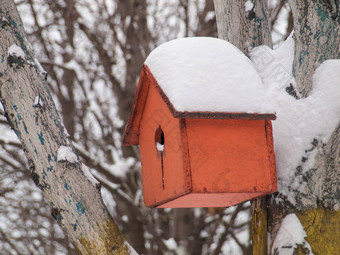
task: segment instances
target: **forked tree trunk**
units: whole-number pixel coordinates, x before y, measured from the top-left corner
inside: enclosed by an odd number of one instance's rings
[[[244,0],[214,0],[218,33],[218,37],[230,42],[243,51],[244,54],[248,55],[250,49],[257,46],[266,45],[272,48],[272,43],[270,29],[270,22],[268,18],[268,7],[265,1],[248,1],[248,6]],[[267,220],[266,197],[254,199],[251,203],[252,222],[251,227],[253,250],[253,254],[262,255],[267,253]],[[251,2],[255,2],[253,6],[250,4]]]
[[[274,240],[283,218],[289,213],[295,213],[298,217],[307,235],[305,239],[309,244],[314,254],[340,254],[340,210],[339,212],[340,194],[340,116],[338,116],[339,123],[326,144],[318,147],[319,152],[315,159],[314,166],[300,178],[306,182],[306,189],[297,191],[290,187],[296,195],[297,204],[293,206],[283,197],[283,202],[278,204],[274,203],[269,207],[269,219],[268,224],[271,240]],[[315,1],[299,0],[291,0],[290,3],[294,19],[294,37],[295,45],[293,71],[297,84],[297,88],[302,97],[307,97],[312,90],[312,77],[316,68],[324,61],[328,59],[340,59],[340,14],[339,9],[340,5],[339,1],[327,1],[319,0]],[[299,246],[294,252],[297,254],[308,254],[306,247]]]
[[[67,234],[80,254],[132,254],[133,252],[111,217],[103,203],[100,192],[100,185],[90,174],[87,169],[79,160],[78,156],[74,153],[74,149],[54,104],[44,78],[45,74],[36,60],[32,49],[26,37],[20,17],[12,0],[1,0],[0,5],[0,97],[8,121],[20,140],[27,157],[32,178],[35,183],[41,190],[44,197],[50,206],[52,215]]]
[[[332,134],[327,144],[319,148],[319,153],[316,157],[314,167],[308,171],[309,175],[301,176],[306,183],[306,190],[295,190],[297,205],[291,205],[284,196],[280,196],[280,203],[273,203],[268,205],[268,222],[269,240],[273,242],[283,219],[288,213],[296,213],[307,235],[306,240],[310,245],[314,254],[340,254],[340,219],[339,204],[340,190],[339,186],[340,180],[340,122]],[[339,1],[327,1],[323,0],[309,1],[291,0],[289,2],[293,11],[294,21],[294,31],[295,51],[293,69],[293,73],[297,83],[297,89],[302,97],[307,97],[312,90],[312,83],[311,78],[317,66],[327,59],[340,59],[340,53],[340,5]],[[243,14],[245,1],[214,0],[215,4],[219,36],[233,43],[245,52],[251,38],[256,38],[251,28],[257,29],[244,22]],[[253,254],[262,255],[271,252],[271,248],[266,252],[267,228],[265,220],[266,206],[258,199],[253,205]],[[291,254],[309,254],[306,246],[299,245]],[[258,34],[264,33],[260,23]],[[262,44],[266,44],[265,35]],[[270,248],[273,243],[269,243]],[[290,249],[293,247],[284,247]]]

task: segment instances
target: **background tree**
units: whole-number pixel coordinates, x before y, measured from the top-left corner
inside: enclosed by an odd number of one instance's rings
[[[189,254],[250,253],[249,234],[249,205],[245,204],[226,209],[150,209],[143,206],[138,150],[121,146],[121,134],[129,114],[142,62],[151,50],[163,42],[183,36],[217,36],[213,1],[103,1],[63,1],[18,0],[17,6],[24,21],[27,33],[40,62],[48,74],[47,81],[52,96],[63,118],[65,126],[82,161],[89,167],[91,172],[102,184],[102,193],[108,209],[129,241],[140,254],[162,254],[174,252],[178,254]],[[0,192],[0,214],[5,216],[0,218],[0,250],[10,254],[43,254],[74,253],[74,249],[51,215],[51,210],[44,202],[40,191],[33,185],[27,163],[18,140],[13,135],[2,112],[0,158],[1,169]],[[284,0],[269,6],[270,15],[273,25],[273,35],[277,44],[288,34],[277,28],[280,19],[288,18],[289,8]],[[5,21],[1,20],[1,26],[5,26]]]
[[[20,141],[28,161],[29,170],[33,181],[40,190],[51,209],[51,214],[67,234],[79,254],[133,254],[132,250],[110,215],[103,202],[100,192],[100,183],[95,180],[85,165],[80,162],[70,141],[70,137],[61,120],[49,91],[44,81],[46,73],[36,59],[25,33],[22,22],[13,1],[1,1],[0,7],[1,17],[1,31],[0,31],[2,59],[0,66],[0,99],[8,122]]]

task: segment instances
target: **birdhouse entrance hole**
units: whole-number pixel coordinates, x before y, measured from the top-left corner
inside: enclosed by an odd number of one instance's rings
[[[156,131],[155,134],[155,139],[156,147],[158,151],[164,151],[164,141],[165,143],[164,133],[160,126],[159,126]]]
[[[155,140],[157,151],[160,152],[161,161],[162,179],[162,186],[163,190],[165,189],[164,180],[164,165],[163,161],[164,161],[163,157],[164,147],[165,138],[164,137],[164,133],[160,126],[159,126],[156,131],[155,134]]]

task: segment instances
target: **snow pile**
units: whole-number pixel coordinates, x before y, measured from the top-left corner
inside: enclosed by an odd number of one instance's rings
[[[326,143],[339,122],[340,110],[340,60],[328,60],[322,63],[317,69],[313,77],[313,92],[306,98],[298,100],[287,93],[286,88],[289,87],[293,88],[295,82],[292,76],[292,69],[294,49],[294,43],[292,37],[289,37],[286,42],[276,50],[272,50],[265,46],[256,47],[251,54],[251,58],[254,62],[262,78],[264,87],[266,92],[271,98],[275,108],[277,118],[273,123],[274,144],[276,157],[278,184],[278,191],[286,195],[291,203],[296,204],[294,190],[304,191],[306,184],[302,179],[302,175],[313,167],[315,155],[318,153],[318,144]],[[299,169],[298,175],[297,168]]]
[[[81,165],[81,169],[83,173],[87,179],[88,180],[95,186],[100,184],[90,172],[87,166],[82,163]]]
[[[214,38],[201,37],[197,38],[187,38],[174,40],[163,44],[150,53],[144,64],[148,66],[159,85],[165,93],[177,111],[239,112],[252,113],[275,113],[274,108],[269,99],[263,90],[262,81],[252,63],[243,53],[234,46],[224,40]]]
[[[156,146],[157,150],[160,151],[164,151],[164,144],[158,143],[157,141]]]
[[[19,58],[20,56],[23,59],[25,59],[25,54],[21,47],[17,46],[19,45],[13,44],[8,48],[8,55]]]
[[[164,244],[166,245],[169,250],[171,250],[175,251],[177,248],[177,243],[174,238],[169,238],[168,240],[164,240]]]
[[[43,75],[47,75],[47,73],[41,65],[39,61],[37,60],[39,59],[34,58],[34,62],[37,67],[39,72]]]
[[[38,106],[43,107],[44,104],[43,103],[42,98],[41,100],[40,96],[36,96],[34,100],[33,106],[36,107]]]
[[[274,254],[287,255],[291,255],[294,253],[294,249],[297,248],[297,244],[303,245],[308,248],[311,255],[312,255],[311,246],[303,239],[307,236],[298,218],[295,214],[288,214],[283,220],[277,233],[274,241],[272,246],[271,253]]]
[[[250,12],[254,7],[254,2],[253,4],[251,0],[247,0],[244,5],[245,9],[246,12]]]
[[[138,255],[138,254],[131,245],[127,242],[125,242],[125,245],[128,249],[129,254],[132,255]]]
[[[77,156],[73,153],[71,148],[69,147],[64,146],[60,146],[57,152],[57,160],[58,162],[63,161],[67,161],[71,163],[77,162]]]

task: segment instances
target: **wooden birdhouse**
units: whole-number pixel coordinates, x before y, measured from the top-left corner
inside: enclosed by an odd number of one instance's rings
[[[275,113],[270,101],[262,88],[262,83],[251,61],[235,47],[226,41],[214,38],[187,38],[171,41],[160,46],[151,53],[143,65],[131,114],[127,124],[124,136],[124,145],[140,145],[144,200],[146,205],[152,207],[222,207],[234,205],[276,191],[277,187],[271,120],[275,119]]]

